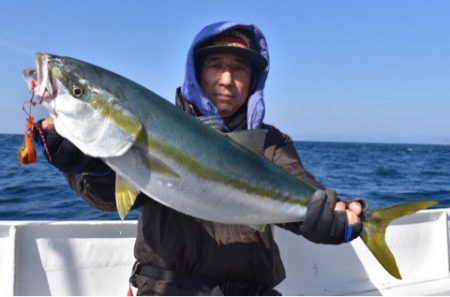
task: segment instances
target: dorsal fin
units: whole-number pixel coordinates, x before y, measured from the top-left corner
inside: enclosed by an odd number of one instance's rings
[[[207,125],[217,130],[221,130],[223,126],[223,122],[220,116],[218,115],[214,115],[210,116],[201,116],[196,118],[199,120],[206,125]]]
[[[266,129],[256,129],[252,130],[248,130],[236,131],[228,133],[226,135],[241,145],[247,148],[258,155],[263,156],[264,154],[264,150],[265,140],[268,130]]]

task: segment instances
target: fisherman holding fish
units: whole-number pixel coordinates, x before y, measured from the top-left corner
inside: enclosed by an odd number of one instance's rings
[[[363,228],[359,219],[365,206],[362,200],[340,201],[334,191],[326,190],[302,165],[291,138],[274,127],[263,122],[265,110],[263,90],[269,69],[269,56],[267,44],[262,32],[255,25],[221,22],[204,27],[196,36],[188,53],[184,84],[176,91],[176,106],[194,117],[205,118],[219,129],[226,133],[263,129],[262,154],[269,160],[316,191],[312,197],[302,221],[275,224],[317,243],[338,244],[350,241],[360,235]],[[285,272],[270,225],[258,226],[221,223],[194,217],[166,206],[140,193],[133,207],[141,209],[138,226],[138,233],[135,245],[135,257],[137,261],[134,266],[131,281],[141,295],[279,295],[275,288],[285,277]],[[57,133],[51,117],[38,123],[35,128],[44,132],[46,145],[51,163],[64,173],[70,186],[93,207],[108,211],[115,211],[117,207],[115,193],[116,173],[100,158],[88,156],[68,140]],[[258,139],[249,139],[257,145]],[[75,97],[79,91],[73,89]]]

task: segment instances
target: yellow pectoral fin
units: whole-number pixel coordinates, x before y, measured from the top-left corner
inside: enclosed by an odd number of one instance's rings
[[[116,204],[118,213],[121,219],[124,220],[129,211],[133,205],[136,199],[139,192],[135,187],[125,180],[125,179],[118,175],[116,175],[115,192]]]

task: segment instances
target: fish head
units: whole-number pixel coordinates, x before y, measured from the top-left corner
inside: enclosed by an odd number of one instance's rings
[[[127,107],[126,96],[121,86],[127,85],[125,79],[109,71],[89,63],[68,57],[37,53],[35,56],[36,68],[29,68],[24,70],[24,77],[31,92],[41,98],[42,105],[47,109],[55,124],[55,128],[58,133],[70,141],[86,154],[95,157],[115,157],[123,155],[135,142],[142,129],[142,125],[132,111]]]

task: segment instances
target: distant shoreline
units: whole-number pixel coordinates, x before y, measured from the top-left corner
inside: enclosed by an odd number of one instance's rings
[[[399,142],[382,142],[370,141],[366,142],[352,141],[338,141],[332,140],[334,141],[318,140],[294,140],[294,143],[320,143],[327,144],[325,143],[334,144],[359,144],[380,145],[400,145],[421,146],[450,146],[450,143],[424,143],[404,142],[405,143]]]
[[[334,141],[322,140],[294,140],[295,143],[320,143],[327,144],[325,143],[334,144],[354,144],[387,145],[404,145],[425,146],[450,146],[450,143],[425,143],[405,142],[384,142],[370,141],[366,142],[356,141],[350,141],[344,140],[340,141],[332,140]],[[0,136],[20,136],[23,134],[13,133],[0,133]]]

